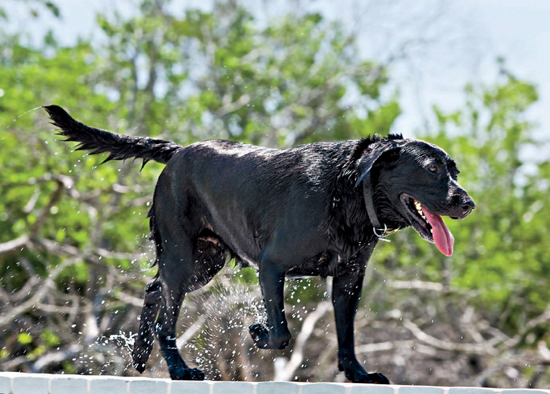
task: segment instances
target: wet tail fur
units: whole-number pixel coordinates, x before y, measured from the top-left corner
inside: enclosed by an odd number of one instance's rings
[[[112,133],[108,131],[87,126],[75,120],[62,108],[56,105],[43,106],[49,115],[53,124],[61,130],[58,134],[66,137],[65,141],[73,141],[81,143],[77,146],[76,150],[88,150],[92,154],[109,153],[109,156],[102,163],[112,160],[122,160],[130,158],[139,158],[143,159],[143,165],[152,160],[165,164],[168,162],[175,152],[182,148],[181,146],[169,141],[145,137],[137,137]]]

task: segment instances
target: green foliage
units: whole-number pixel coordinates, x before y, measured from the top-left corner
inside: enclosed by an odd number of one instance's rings
[[[17,337],[19,343],[23,345],[26,345],[32,343],[33,339],[31,335],[27,333],[20,333]]]
[[[399,112],[396,100],[382,100],[380,90],[387,81],[386,69],[371,62],[360,62],[352,40],[343,34],[341,26],[325,23],[320,15],[288,16],[262,29],[255,24],[252,16],[245,9],[220,2],[211,14],[196,10],[187,10],[183,20],[155,12],[125,22],[99,17],[98,22],[110,39],[108,51],[110,66],[103,78],[113,82],[107,89],[115,89],[123,102],[132,91],[130,75],[135,74],[133,60],[140,60],[149,73],[149,78],[162,78],[162,88],[154,92],[157,99],[154,103],[144,102],[153,109],[144,120],[152,133],[163,131],[183,143],[206,138],[218,137],[277,146],[328,139],[358,137],[372,130],[386,132]],[[352,99],[356,101],[352,106],[343,103]],[[167,110],[177,104],[178,111]]]
[[[41,15],[41,11],[45,9],[52,15],[57,18],[61,17],[60,9],[54,2],[46,0],[26,0],[27,12],[34,19],[38,19]],[[4,6],[0,6],[0,20],[9,20],[9,16],[10,12],[9,8],[4,8]]]
[[[484,296],[494,307],[511,308],[519,312],[526,305],[530,305],[522,313],[540,312],[546,308],[550,295],[543,275],[550,267],[550,255],[540,244],[550,235],[546,224],[548,187],[546,174],[538,168],[542,164],[536,159],[537,141],[533,140],[532,125],[526,118],[526,110],[539,98],[533,85],[506,76],[504,82],[494,87],[471,91],[467,108],[463,115],[465,126],[471,130],[469,142],[460,139],[464,160],[468,171],[474,174],[469,181],[481,201],[480,208],[465,230],[474,235],[471,240],[476,242],[477,248],[465,248],[464,253],[466,259],[473,257],[484,263],[474,266],[460,266],[456,280],[463,284],[485,289]],[[485,113],[481,114],[475,108],[485,108]],[[477,161],[469,160],[470,156],[476,157]],[[525,160],[526,154],[532,158]]]

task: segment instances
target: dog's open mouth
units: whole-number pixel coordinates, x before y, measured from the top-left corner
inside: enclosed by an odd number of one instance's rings
[[[402,194],[401,200],[410,216],[411,224],[415,230],[419,233],[422,238],[431,243],[435,243],[438,248],[444,255],[449,256],[453,254],[454,238],[449,230],[440,216],[431,212],[418,201],[408,195]]]

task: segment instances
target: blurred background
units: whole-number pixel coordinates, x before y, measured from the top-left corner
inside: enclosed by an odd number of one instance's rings
[[[273,1],[207,0],[200,1],[135,0],[82,2],[74,0],[4,1],[0,2],[0,365],[2,371],[134,375],[129,355],[145,286],[156,272],[146,218],[161,165],[126,162],[99,165],[104,158],[86,156],[58,139],[40,106],[54,103],[67,108],[79,121],[116,132],[169,139],[184,145],[199,140],[221,138],[283,148],[310,142],[361,138],[374,133],[396,132],[434,142],[450,153],[461,169],[460,181],[478,203],[475,212],[463,221],[445,220],[456,238],[454,257],[445,257],[411,230],[401,231],[379,246],[369,264],[356,324],[356,350],[367,371],[380,371],[397,384],[550,387],[550,285],[549,221],[550,142],[550,3],[543,1],[463,1],[287,0]],[[231,261],[210,285],[188,296],[181,312],[178,343],[187,362],[204,370],[209,379],[261,381],[265,380],[344,381],[336,362],[337,345],[330,300],[330,278],[289,281],[286,290],[287,312],[294,338],[285,351],[256,350],[248,334],[248,325],[265,317],[255,270],[237,269]],[[144,376],[168,377],[156,345]]]

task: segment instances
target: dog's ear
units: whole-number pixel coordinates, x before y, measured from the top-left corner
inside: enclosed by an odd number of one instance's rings
[[[400,148],[400,147],[395,141],[391,140],[386,140],[384,141],[378,141],[369,145],[365,150],[361,156],[356,167],[358,175],[356,186],[357,186],[367,178],[370,177],[370,172],[373,166],[380,157],[385,153],[392,150],[396,150]]]

